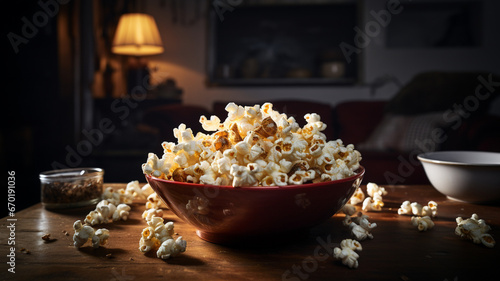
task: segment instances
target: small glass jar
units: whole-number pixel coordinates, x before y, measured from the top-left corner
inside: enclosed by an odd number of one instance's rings
[[[50,209],[80,207],[98,203],[101,197],[103,189],[103,180],[104,170],[99,168],[74,168],[72,169],[64,169],[48,171],[40,173],[41,189],[41,201],[45,208]]]

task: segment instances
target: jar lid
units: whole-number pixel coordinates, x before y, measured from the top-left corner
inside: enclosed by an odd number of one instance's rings
[[[62,169],[47,171],[43,172],[39,174],[40,179],[82,179],[95,176],[101,176],[104,174],[104,170],[100,168],[72,168],[68,169]]]

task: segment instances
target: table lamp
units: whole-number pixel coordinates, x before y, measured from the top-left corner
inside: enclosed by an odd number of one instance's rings
[[[147,62],[145,56],[161,54],[164,50],[160,35],[155,21],[153,17],[149,15],[141,13],[127,13],[120,17],[113,41],[112,48],[112,52],[116,54],[130,56],[127,74],[127,88],[129,95],[137,86],[142,87],[143,92],[149,85],[149,71],[147,67]]]

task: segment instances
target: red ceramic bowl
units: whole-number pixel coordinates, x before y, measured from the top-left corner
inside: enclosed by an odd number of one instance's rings
[[[199,237],[205,240],[216,243],[232,243],[249,238],[307,228],[318,224],[328,219],[344,206],[361,182],[365,171],[361,166],[353,177],[327,182],[299,185],[292,185],[280,187],[239,187],[193,184],[160,179],[146,175],[146,179],[152,188],[165,202],[168,207],[180,218],[194,226]]]

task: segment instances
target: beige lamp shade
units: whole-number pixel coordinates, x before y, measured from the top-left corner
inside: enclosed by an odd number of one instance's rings
[[[160,35],[155,21],[153,17],[149,15],[140,13],[128,13],[130,14],[125,14],[120,17],[112,46],[112,52],[116,54],[125,55],[142,56],[159,54],[163,52],[164,50]]]

